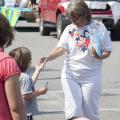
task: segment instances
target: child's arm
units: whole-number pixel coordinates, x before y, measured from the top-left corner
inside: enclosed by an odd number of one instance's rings
[[[32,76],[33,83],[35,83],[38,77],[40,72],[44,67],[46,63],[45,62],[43,63],[37,63],[36,65],[36,69]]]
[[[42,95],[46,93],[48,89],[47,87],[43,87],[45,88],[41,88],[30,93],[29,93],[22,95],[23,101],[28,101],[40,95]]]

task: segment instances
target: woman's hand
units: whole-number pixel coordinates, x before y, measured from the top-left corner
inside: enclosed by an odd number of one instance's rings
[[[92,48],[92,56],[98,59],[103,59],[107,58],[111,55],[111,51],[103,51],[101,56],[100,56],[96,53],[96,49],[94,48]]]
[[[41,57],[39,63],[41,63],[45,62],[46,63],[47,62],[47,58],[45,57]]]
[[[94,48],[92,48],[92,56],[98,59],[101,59],[101,55],[100,57],[96,52],[96,49]]]

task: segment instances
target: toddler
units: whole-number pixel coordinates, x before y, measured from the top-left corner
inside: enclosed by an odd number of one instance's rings
[[[38,112],[37,102],[36,97],[40,95],[45,94],[47,91],[47,86],[46,86],[43,88],[42,88],[35,90],[34,84],[35,85],[37,79],[40,72],[43,68],[45,64],[46,63],[41,63],[36,65],[36,69],[32,76],[31,76],[26,73],[27,69],[30,67],[31,63],[31,53],[29,49],[25,47],[19,47],[17,48],[16,48],[10,51],[9,54],[11,56],[15,59],[21,70],[21,73],[19,81],[20,81],[21,88],[21,92],[24,104],[25,104],[27,114],[28,118],[28,120],[33,120],[32,117],[32,115],[36,115]]]

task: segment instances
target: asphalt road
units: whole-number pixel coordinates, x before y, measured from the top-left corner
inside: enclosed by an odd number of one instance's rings
[[[48,86],[48,91],[46,95],[39,96],[37,99],[40,115],[34,117],[34,120],[65,120],[64,113],[64,97],[61,86],[60,79],[61,70],[63,63],[63,57],[60,58],[55,60],[48,63],[44,69],[40,74],[36,85],[36,89],[44,86],[46,81],[50,82],[49,83]],[[99,111],[100,109],[100,116],[101,120],[120,120],[120,61],[120,41],[112,41],[113,49],[113,51],[111,57],[105,60],[104,59],[103,70],[103,85],[101,97]],[[32,63],[31,67],[28,72],[31,74],[33,73],[35,64],[39,59],[42,56],[46,56],[49,51],[56,45],[57,41],[55,32],[53,33],[49,36],[40,36],[38,28],[38,23],[31,23],[19,22],[16,29],[15,36],[15,41],[11,47],[6,50],[8,51],[13,48],[20,46],[25,46],[29,48],[32,52]]]

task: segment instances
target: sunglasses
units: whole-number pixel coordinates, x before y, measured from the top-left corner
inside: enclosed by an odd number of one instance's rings
[[[80,19],[83,15],[76,15],[78,16],[73,16],[69,17],[70,20],[75,21]]]

